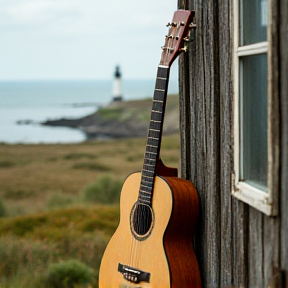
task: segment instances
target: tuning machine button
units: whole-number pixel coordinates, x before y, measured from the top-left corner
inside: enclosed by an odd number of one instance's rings
[[[169,21],[166,25],[166,27],[168,27],[172,25]]]
[[[197,25],[196,24],[192,22],[192,23],[189,24],[189,28],[192,29],[196,29],[197,27]]]
[[[188,50],[187,46],[184,46],[184,47],[180,49],[180,51],[184,51],[186,53]]]

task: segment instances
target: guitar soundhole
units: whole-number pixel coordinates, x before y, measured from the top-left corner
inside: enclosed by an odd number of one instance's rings
[[[131,229],[133,234],[136,239],[141,240],[145,240],[150,234],[153,227],[154,217],[153,212],[150,206],[143,204],[141,204],[135,203],[131,212],[131,217],[130,222],[131,220]]]

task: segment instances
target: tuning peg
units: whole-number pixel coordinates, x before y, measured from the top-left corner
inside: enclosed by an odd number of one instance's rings
[[[197,27],[195,23],[193,23],[193,22],[189,24],[189,28],[195,29]]]
[[[180,26],[184,26],[185,24],[185,22],[183,20],[181,23],[180,21]]]
[[[168,27],[172,25],[169,21],[166,25],[166,27]]]
[[[176,27],[178,25],[176,24],[178,23],[174,22],[170,24],[173,26],[171,27]]]
[[[188,49],[185,45],[184,47],[180,49],[180,51],[184,51],[186,53]]]
[[[187,37],[183,38],[184,41],[188,42],[192,41]]]

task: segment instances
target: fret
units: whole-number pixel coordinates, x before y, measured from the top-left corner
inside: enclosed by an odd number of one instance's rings
[[[150,199],[151,199],[151,195],[146,195],[140,194],[140,197],[144,197]]]
[[[144,163],[144,166],[147,166],[154,167],[155,165]]]
[[[141,201],[139,202],[143,201],[148,203],[149,205],[150,203],[150,201],[145,199],[140,199]]]
[[[155,178],[150,176],[144,175],[142,173],[143,177],[153,179]]]
[[[158,146],[147,144],[146,146],[154,148],[158,148]]]
[[[143,182],[147,184],[151,184],[153,187],[153,180],[152,182],[144,181],[142,179],[141,184],[142,185],[144,185]],[[150,187],[149,190],[150,191],[154,188],[152,187]],[[148,192],[147,191],[147,193],[148,193]]]
[[[153,102],[163,103],[165,101],[161,100],[155,100],[154,98]]]
[[[161,113],[162,115],[162,111],[153,110],[152,108],[152,112],[157,113]]]
[[[151,195],[153,193],[146,191],[145,191],[141,189],[139,191],[142,193],[150,194]]]
[[[156,120],[152,120],[151,118],[150,122],[157,123],[161,123],[163,121]]]
[[[148,130],[153,131],[160,132],[160,130],[158,129],[150,129]]]
[[[151,171],[146,169],[142,169],[142,171],[149,172],[150,173],[154,173],[154,171]]]
[[[141,186],[151,189],[152,187],[142,184],[141,185]],[[144,193],[151,194],[151,192],[145,191],[144,192],[141,188],[140,191]]]
[[[148,136],[148,140],[155,141],[157,141],[158,143],[159,139],[160,138],[155,138],[155,137]]]
[[[146,158],[145,156],[144,160],[147,161],[145,160],[150,161],[156,162],[155,161],[157,160],[152,158]]]
[[[163,89],[156,88],[155,91],[165,92],[167,90]]]
[[[143,178],[141,182],[142,183],[143,182],[149,184],[153,184],[153,181],[149,181],[149,182],[144,180]],[[145,177],[144,174],[143,176]],[[145,179],[148,180],[150,179]],[[153,177],[153,179],[154,179],[154,178]]]
[[[167,80],[167,78],[161,77],[157,77],[157,79],[166,80]]]

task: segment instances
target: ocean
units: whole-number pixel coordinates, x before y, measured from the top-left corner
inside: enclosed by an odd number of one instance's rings
[[[49,127],[38,124],[48,119],[71,118],[76,118],[88,115],[96,111],[99,106],[104,106],[111,101],[112,81],[108,80],[96,80],[62,81],[0,81],[0,142],[10,144],[21,143],[25,144],[48,143],[76,143],[84,141],[86,137],[80,130],[62,127]],[[122,86],[123,96],[124,100],[131,100],[152,97],[154,89],[155,80],[123,80]],[[168,93],[178,93],[178,86],[177,81],[170,81]]]

